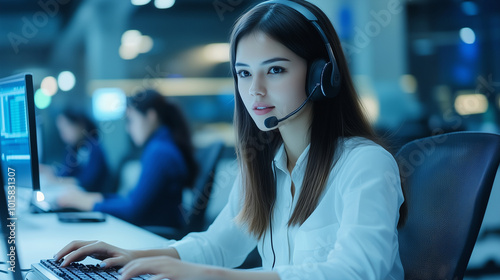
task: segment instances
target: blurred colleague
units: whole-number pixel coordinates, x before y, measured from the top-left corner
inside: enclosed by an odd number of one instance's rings
[[[106,194],[87,192],[72,189],[59,197],[58,202],[59,206],[79,209],[85,211],[91,210],[104,212],[140,226],[151,225],[161,225],[173,227],[180,227],[185,223],[181,214],[182,192],[183,187],[191,185],[196,175],[197,167],[194,157],[189,128],[179,108],[154,90],[145,90],[128,99],[127,108],[127,130],[136,145],[143,148],[141,159],[141,173],[136,186],[124,196],[113,194]]]
[[[76,185],[82,187],[85,191],[98,192],[104,191],[109,174],[109,171],[104,152],[99,141],[98,129],[92,120],[83,112],[67,108],[60,113],[56,120],[56,126],[62,140],[65,144],[65,153],[62,162],[57,163],[50,167],[44,165],[40,166],[40,170],[47,185],[55,184],[62,185]]]

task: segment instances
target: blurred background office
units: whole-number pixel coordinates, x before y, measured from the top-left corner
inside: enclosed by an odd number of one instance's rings
[[[61,141],[55,124],[56,114],[65,106],[79,106],[95,119],[111,172],[122,189],[133,184],[138,172],[127,163],[137,159],[138,153],[124,130],[126,98],[139,90],[154,88],[174,101],[184,110],[193,133],[195,147],[202,147],[218,139],[225,141],[226,149],[218,166],[216,179],[207,214],[209,220],[215,216],[224,204],[235,174],[233,125],[233,82],[229,71],[228,34],[235,19],[249,7],[261,1],[238,0],[0,0],[0,77],[22,72],[31,72],[34,76],[40,158],[44,164],[61,158]],[[337,29],[364,105],[376,130],[388,137],[393,152],[410,140],[439,133],[464,130],[500,132],[500,2],[495,0],[311,0],[327,13]],[[490,238],[500,240],[500,218],[496,217],[500,210],[497,178],[485,219],[486,233],[478,242]],[[477,267],[500,262],[500,241],[495,246],[483,246],[480,252],[474,252],[471,264]]]

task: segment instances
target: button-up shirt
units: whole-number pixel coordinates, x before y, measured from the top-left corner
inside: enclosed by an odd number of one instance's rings
[[[270,229],[259,239],[249,233],[246,227],[235,220],[242,207],[242,186],[241,173],[236,179],[227,204],[206,232],[190,234],[173,245],[183,261],[230,267],[236,267],[244,261],[248,253],[256,246],[262,259],[263,270],[275,270],[282,280],[289,279],[340,279],[344,280],[351,279],[403,279],[404,275],[399,253],[397,225],[399,217],[399,208],[404,200],[401,188],[397,164],[391,154],[378,145],[364,138],[354,137],[339,142],[338,151],[342,150],[334,160],[335,164],[327,180],[326,187],[315,210],[301,226],[286,226],[298,200],[306,168],[309,146],[303,151],[290,175],[287,166],[287,157],[283,144],[276,153],[273,165],[275,169],[277,194],[272,220],[272,236]],[[295,196],[291,191],[292,181],[295,187]],[[273,259],[276,263],[272,269]]]

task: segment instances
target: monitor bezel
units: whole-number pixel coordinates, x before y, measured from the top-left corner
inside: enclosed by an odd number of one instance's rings
[[[37,136],[36,125],[36,119],[34,99],[34,94],[33,79],[32,74],[25,74],[26,95],[26,99],[28,108],[27,110],[28,118],[29,136],[30,150],[31,166],[32,176],[32,187],[34,191],[40,191],[39,163],[38,154]]]

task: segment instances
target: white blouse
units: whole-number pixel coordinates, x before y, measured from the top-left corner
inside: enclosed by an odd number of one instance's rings
[[[287,166],[287,158],[283,144],[275,155],[274,164],[276,168],[277,194],[272,221],[272,243],[269,229],[259,241],[247,232],[245,227],[234,221],[242,206],[241,187],[241,174],[237,177],[227,204],[206,232],[192,233],[172,245],[178,252],[183,261],[228,267],[237,267],[243,262],[248,254],[257,246],[264,270],[271,270],[274,258],[271,245],[274,249],[276,262],[273,270],[277,272],[282,280],[289,279],[340,279],[344,280],[353,279],[403,279],[404,275],[399,253],[397,225],[399,217],[399,209],[404,199],[402,194],[398,167],[392,155],[374,142],[363,138],[355,137],[340,142],[339,149],[345,149],[331,171],[324,194],[315,210],[301,226],[288,227],[287,223],[295,206],[300,193],[307,162],[309,146],[303,151],[290,175]],[[291,181],[295,185],[295,194],[293,199],[291,193]]]

